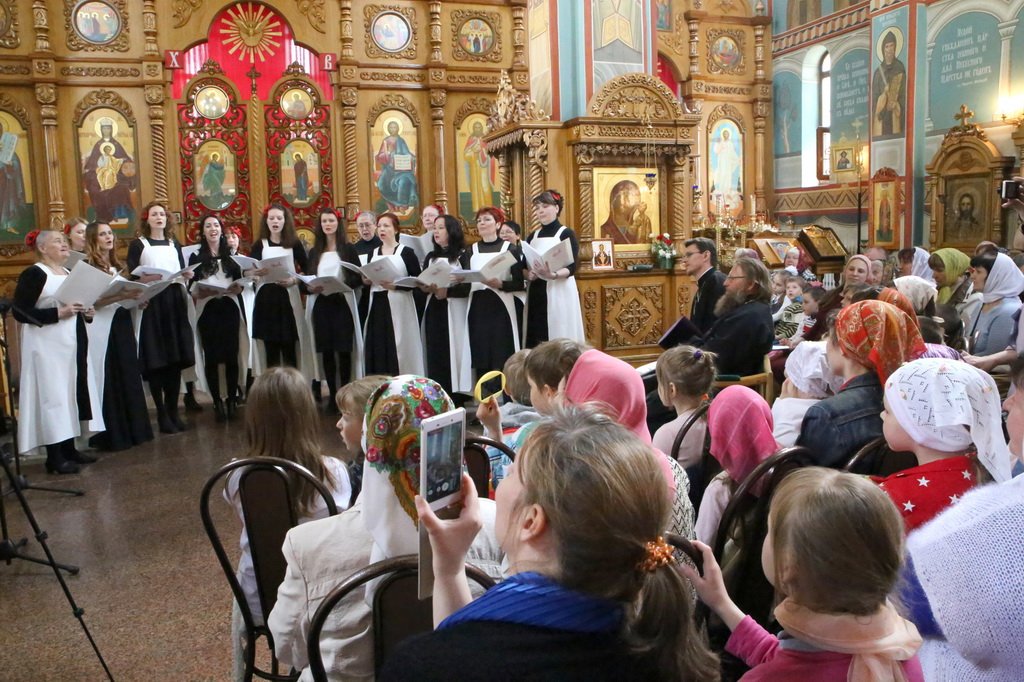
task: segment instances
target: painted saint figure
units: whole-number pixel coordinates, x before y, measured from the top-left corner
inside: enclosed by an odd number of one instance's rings
[[[486,152],[483,139],[484,131],[482,121],[475,121],[463,151],[463,155],[470,191],[472,208],[474,212],[493,204],[494,184],[496,180],[496,164]]]
[[[975,215],[975,200],[972,194],[965,192],[957,200],[957,212],[951,224],[950,237],[956,241],[976,241],[980,226],[979,221]]]
[[[129,219],[132,208],[131,192],[135,189],[135,163],[120,142],[114,138],[114,121],[106,117],[99,120],[100,138],[94,145],[84,163],[83,182],[93,208],[96,221],[107,223],[118,220]]]
[[[211,152],[207,163],[201,174],[202,178],[202,186],[209,200],[208,205],[218,208],[225,206],[225,198],[223,192],[223,185],[225,178],[225,164],[219,152]]]
[[[296,201],[303,202],[308,201],[309,185],[309,176],[307,164],[303,159],[301,153],[297,152],[294,155],[293,173],[294,172],[296,192]]]
[[[376,184],[380,192],[390,209],[405,213],[409,208],[417,205],[419,200],[417,183],[415,174],[416,158],[401,135],[400,123],[393,119],[388,121],[386,129],[388,134],[383,140],[375,159],[380,169]]]
[[[873,108],[872,131],[875,136],[900,135],[904,133],[903,121],[906,107],[906,67],[897,57],[897,38],[896,29],[891,29],[882,37],[882,63],[877,67],[872,80],[872,96]]]
[[[14,132],[4,130],[2,121],[0,121],[0,229],[9,233],[17,233],[18,219],[26,204],[26,194],[23,177],[21,162],[16,152],[17,136]]]

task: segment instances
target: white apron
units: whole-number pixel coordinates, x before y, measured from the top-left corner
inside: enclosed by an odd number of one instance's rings
[[[240,320],[238,334],[239,338],[238,373],[238,387],[244,395],[246,382],[246,373],[251,355],[249,341],[250,337],[246,317],[236,295],[225,295],[239,308]],[[196,364],[202,362],[204,370],[197,379],[197,387],[209,394],[205,370],[205,358],[202,352],[202,345],[198,325],[198,320],[201,316],[206,306],[214,297],[205,297],[195,302],[195,311],[196,323],[194,327],[197,344]],[[215,274],[203,281],[211,281],[221,285],[228,286],[234,281],[224,273],[222,266],[218,262],[218,270]],[[224,373],[222,366],[218,371]],[[226,381],[226,377],[221,378]]]
[[[122,308],[114,302],[97,309],[92,322],[86,325],[89,340],[88,359],[90,373],[95,377],[98,399],[100,403],[102,413],[102,403],[105,392],[105,361],[114,314]],[[112,267],[108,270],[111,275],[117,276],[117,269]]]
[[[351,374],[347,381],[344,377],[340,378],[343,383],[364,377],[363,360],[363,342],[361,326],[359,320],[357,291],[341,294],[349,309],[354,324],[353,343],[353,348],[351,352]],[[305,319],[315,358],[315,379],[319,381],[326,381],[321,354],[316,351],[312,315],[315,304],[318,298],[318,294],[308,294],[306,301]],[[340,257],[337,253],[328,251],[321,255],[317,269],[316,276],[320,277],[329,276],[337,276],[341,270]]]
[[[373,285],[368,293],[370,299],[366,322],[370,319],[374,303],[373,293],[386,291],[391,314],[391,319],[399,365],[399,374],[424,374],[423,349],[419,331],[419,320],[412,291],[396,290],[389,291],[377,285]],[[383,255],[377,250],[370,259],[371,262],[386,258],[390,260],[400,276],[408,276],[408,271],[401,256],[402,251],[408,247],[399,244],[394,255]],[[364,341],[366,334],[366,326],[364,325]]]
[[[467,306],[466,315],[468,320],[468,312],[476,292],[488,289],[498,296],[505,307],[513,333],[514,347],[516,352],[521,349],[520,331],[515,303],[516,299],[514,293],[493,289],[480,282],[472,282]],[[509,242],[502,240],[501,251],[494,253],[478,253],[478,243],[473,244],[471,250],[470,269],[479,270],[493,259],[508,250]],[[462,356],[465,360],[465,365],[471,372],[472,358],[468,329],[463,337]],[[467,390],[472,390],[474,386],[470,383]]]
[[[315,377],[316,372],[312,339],[307,327],[298,286],[287,287],[287,289],[298,336],[298,346],[296,356],[299,370],[307,380],[312,381]],[[267,369],[265,347],[261,339],[253,339],[253,359],[251,368],[254,377],[260,375]],[[263,250],[261,258],[265,259],[293,255],[293,249],[270,245],[268,240],[263,240]],[[266,284],[262,282],[255,287],[256,294]]]
[[[450,374],[453,392],[469,393],[473,389],[470,357],[468,353],[468,342],[467,319],[469,298],[454,298],[446,297],[449,341]],[[426,320],[426,311],[436,300],[433,295],[429,295],[427,301],[424,317]],[[424,357],[427,353],[425,328],[421,324],[421,332],[424,344]],[[457,262],[453,265],[458,266]]]
[[[547,319],[548,339],[565,338],[581,342],[586,342],[578,290],[574,276],[546,282],[547,306]],[[541,254],[557,245],[566,226],[562,226],[553,238],[535,237],[528,243]],[[523,319],[530,319],[526,314]]]
[[[19,452],[24,453],[44,445],[55,444],[82,434],[82,428],[78,419],[77,388],[77,316],[39,327],[29,324],[21,324],[21,373],[19,403],[18,439]],[[47,279],[36,304],[37,308],[57,308],[59,303],[53,297],[68,274],[55,275],[45,266],[36,264],[46,275]],[[92,363],[90,358],[87,380],[93,418],[88,424],[88,430],[99,432],[104,430],[101,398],[97,389]]]

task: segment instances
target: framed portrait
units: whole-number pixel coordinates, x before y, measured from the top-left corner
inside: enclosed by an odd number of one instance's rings
[[[219,87],[211,85],[203,86],[196,94],[195,99],[195,109],[200,116],[212,120],[220,119],[227,112],[230,102],[228,97],[224,90]]]
[[[119,13],[108,3],[98,0],[90,0],[80,3],[74,8],[72,25],[76,33],[84,40],[95,45],[103,45],[111,42],[117,38],[121,31],[121,19]]]
[[[237,195],[236,160],[235,155],[225,143],[219,140],[208,140],[197,150],[193,166],[194,170],[194,184],[196,196],[205,207],[213,211],[221,211],[231,205]]]
[[[780,238],[755,238],[749,240],[749,245],[756,250],[768,267],[782,267],[788,250],[796,246],[795,242]]]
[[[841,241],[832,228],[814,225],[803,229],[798,236],[799,242],[809,253],[815,262],[832,260],[845,261],[848,254]]]
[[[706,186],[710,188],[708,199],[709,213],[716,216],[730,216],[738,219],[742,217],[744,212],[743,190],[744,186],[743,177],[744,158],[743,149],[743,136],[736,121],[724,117],[712,126],[707,139],[708,149],[708,162],[707,167],[708,181]]]
[[[183,225],[183,217],[181,211],[172,211],[172,215],[174,219],[176,225]]]
[[[650,190],[646,183],[647,175],[657,173],[657,168],[594,168],[594,235],[596,239],[610,240],[617,251],[632,251],[647,248],[652,235],[662,233],[659,194],[660,185],[657,181]]]
[[[382,112],[371,125],[369,138],[370,142],[369,156],[372,160],[371,175],[371,197],[373,209],[377,214],[388,211],[396,214],[404,224],[416,220],[419,203],[418,164],[418,130],[407,113],[396,109],[389,109]]]
[[[312,229],[304,228],[298,228],[296,231],[296,235],[305,248],[307,252],[311,251],[315,243],[315,235]]]
[[[313,109],[313,102],[309,94],[305,90],[298,88],[291,88],[282,93],[280,98],[279,105],[282,111],[290,118],[294,120],[303,120],[307,118]]]
[[[106,222],[116,229],[135,228],[139,206],[136,131],[122,113],[113,108],[99,107],[87,112],[78,128],[76,137],[81,183],[81,204],[85,218],[90,221]]]
[[[495,33],[493,27],[484,19],[480,17],[472,17],[463,22],[457,32],[457,42],[464,52],[471,56],[483,56],[489,53],[495,46]]]
[[[412,30],[408,20],[402,14],[392,11],[384,11],[377,14],[371,21],[371,37],[375,45],[384,52],[395,53],[403,51],[410,43],[412,36]]]
[[[594,270],[614,270],[614,256],[613,241],[604,239],[606,240],[596,240],[592,241],[592,266]]]
[[[655,26],[657,31],[672,31],[672,5],[671,0],[657,0],[655,5],[656,13]]]
[[[886,167],[878,170],[872,178],[871,189],[871,214],[869,219],[870,233],[870,243],[874,246],[888,247],[897,245],[900,239],[902,207],[900,203],[900,197],[897,172],[891,168]]]
[[[26,130],[15,116],[5,111],[0,111],[0,242],[23,242],[25,235],[36,227],[35,214],[35,200],[30,167],[31,159],[29,144],[29,137]]]
[[[340,221],[343,225],[347,218],[347,209],[343,206],[333,208],[338,215]]]
[[[831,148],[832,158],[832,162],[831,167],[834,172],[857,172],[855,150],[853,146],[834,146]]]
[[[940,243],[946,246],[963,246],[972,248],[989,237],[988,226],[993,222],[993,216],[988,215],[991,202],[990,189],[991,183],[989,175],[949,176],[945,181],[944,207]]]
[[[489,206],[497,206],[501,204],[497,161],[487,154],[483,138],[486,131],[486,123],[487,115],[482,113],[472,113],[465,118],[456,131],[456,146],[458,197],[458,215],[471,223],[478,209]]]
[[[710,49],[711,60],[718,69],[723,72],[728,72],[736,69],[740,64],[742,60],[742,53],[739,45],[734,37],[730,35],[718,35],[713,40]]]
[[[321,186],[320,180],[319,155],[306,140],[294,139],[286,145],[281,155],[281,182],[282,192],[289,203],[294,207],[303,208],[313,203],[319,195]]]

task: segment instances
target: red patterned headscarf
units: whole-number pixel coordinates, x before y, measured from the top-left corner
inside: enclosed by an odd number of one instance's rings
[[[887,287],[882,289],[878,296],[878,301],[891,304],[906,313],[919,329],[920,326],[917,320],[917,314],[910,300],[899,291],[894,288]]]
[[[915,320],[897,306],[879,300],[873,301],[868,300],[855,303],[842,309],[836,318],[835,333],[836,343],[844,354],[866,367],[874,369],[882,384],[901,365],[922,355],[926,348]]]

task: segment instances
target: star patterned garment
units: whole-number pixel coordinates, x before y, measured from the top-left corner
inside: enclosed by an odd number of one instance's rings
[[[974,461],[969,455],[958,455],[901,471],[884,478],[871,477],[891,498],[903,517],[907,534],[924,524],[955,503],[976,484]]]

